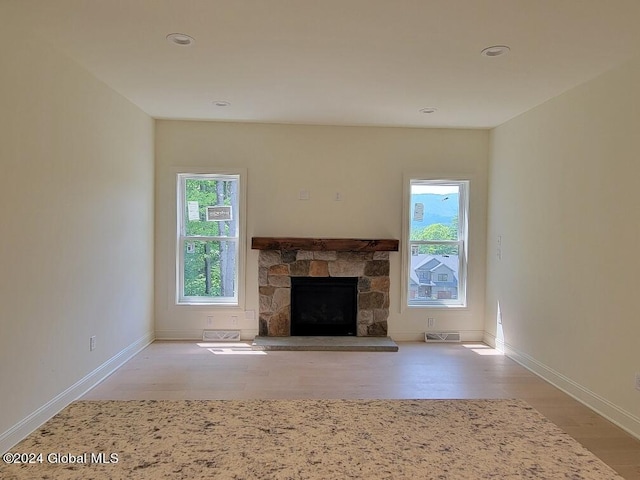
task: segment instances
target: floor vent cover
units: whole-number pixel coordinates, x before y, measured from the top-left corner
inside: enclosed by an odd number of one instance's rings
[[[240,330],[203,330],[203,341],[240,341]]]
[[[425,342],[460,342],[460,332],[425,332]]]

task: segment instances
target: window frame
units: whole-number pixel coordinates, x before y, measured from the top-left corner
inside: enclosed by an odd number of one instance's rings
[[[176,172],[176,226],[175,249],[176,260],[175,291],[175,302],[179,307],[183,305],[230,308],[244,308],[245,260],[246,244],[245,240],[246,222],[246,169],[227,169],[199,168]],[[236,231],[234,236],[186,235],[186,183],[188,179],[218,180],[236,180],[238,184],[237,200],[238,204],[237,210],[234,214],[236,222]],[[228,297],[184,296],[184,266],[185,244],[189,241],[229,241],[235,243],[234,296]]]
[[[401,302],[402,309],[441,308],[465,309],[469,307],[467,301],[468,295],[468,227],[470,187],[471,179],[467,177],[460,177],[452,178],[448,176],[437,176],[414,174],[404,174],[403,244],[404,253],[402,257]],[[412,209],[411,195],[412,185],[454,185],[459,187],[458,224],[458,240],[443,240],[439,241],[423,240],[410,240],[411,234],[411,221]],[[415,246],[424,245],[458,245],[458,299],[437,299],[417,301],[410,298],[410,279],[411,257]]]

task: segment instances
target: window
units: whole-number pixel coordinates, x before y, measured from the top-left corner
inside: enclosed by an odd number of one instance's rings
[[[177,299],[179,304],[214,304],[239,305],[240,253],[240,244],[243,212],[241,210],[241,174],[178,174],[178,209],[177,268]]]
[[[469,181],[432,180],[413,178],[408,181],[408,210],[405,214],[405,241],[407,256],[404,263],[405,269],[405,284],[406,306],[452,306],[457,307],[466,306],[466,280],[468,187]]]

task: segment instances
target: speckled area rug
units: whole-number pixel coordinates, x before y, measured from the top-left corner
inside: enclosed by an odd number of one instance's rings
[[[622,479],[615,472],[525,402],[518,400],[254,400],[250,401],[79,401],[72,404],[11,450],[9,461],[24,460],[28,463],[0,465],[0,479],[10,479],[287,479],[471,479],[554,479],[595,480]]]

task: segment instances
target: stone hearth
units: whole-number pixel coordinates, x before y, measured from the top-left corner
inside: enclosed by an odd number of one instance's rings
[[[389,251],[398,251],[398,240],[306,239],[280,239],[257,237],[252,240],[252,247],[260,249],[259,256],[259,336],[289,336],[291,323],[291,277],[356,277],[358,281],[358,295],[357,336],[386,336],[389,311],[389,292],[390,288],[389,271]]]

